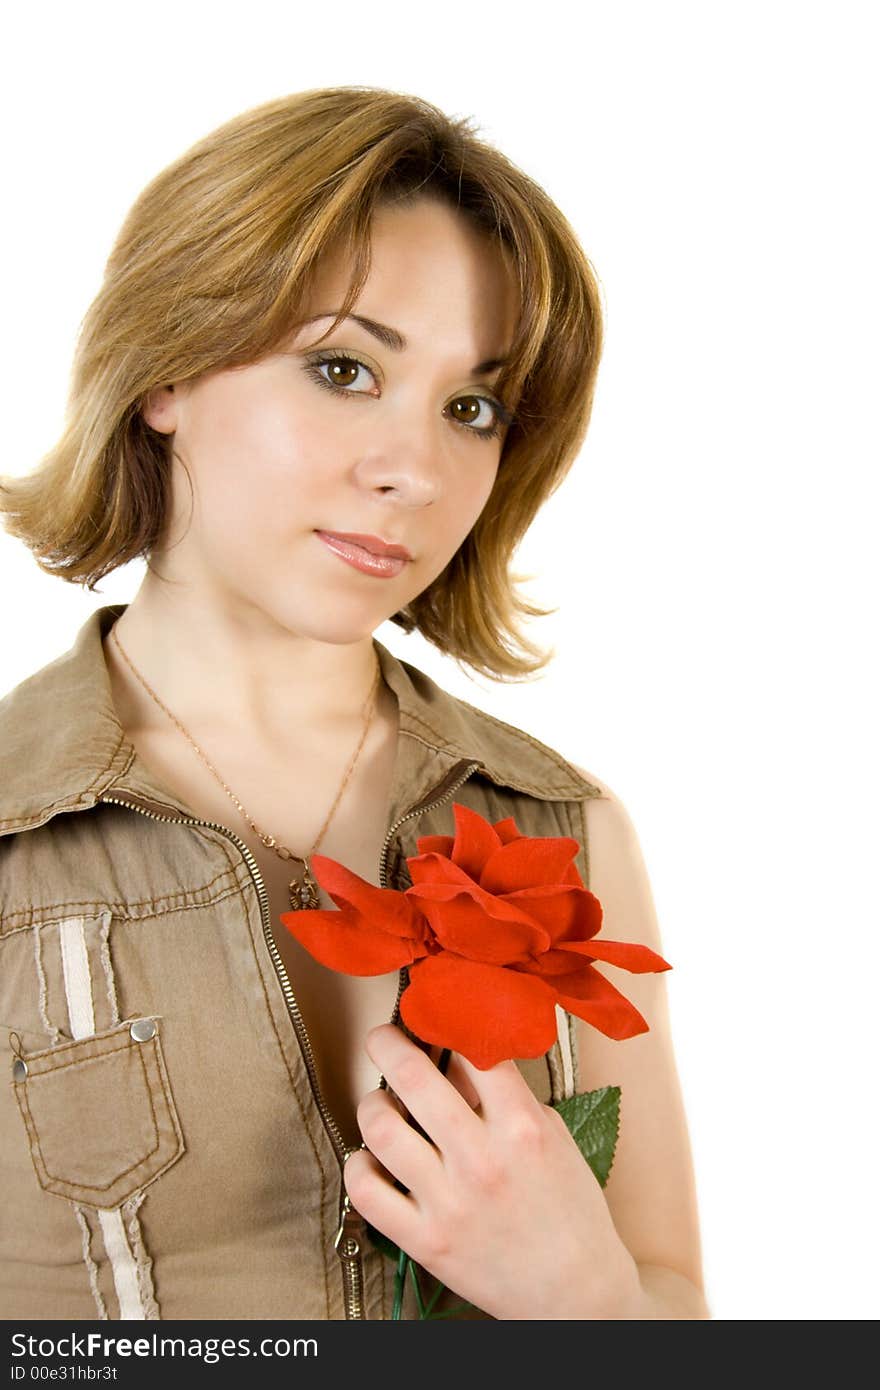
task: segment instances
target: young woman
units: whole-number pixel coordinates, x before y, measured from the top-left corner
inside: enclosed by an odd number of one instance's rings
[[[0,813],[0,1021],[14,1084],[3,1090],[0,1285],[6,1318],[389,1318],[394,1270],[367,1236],[369,1221],[482,1315],[498,1318],[705,1318],[695,1188],[661,975],[606,971],[647,1019],[650,1031],[620,1044],[559,1010],[559,1038],[545,1057],[478,1070],[456,1054],[446,1077],[395,1022],[399,973],[356,979],[321,967],[278,919],[305,906],[333,907],[310,870],[312,853],[333,857],[373,884],[402,888],[420,836],[452,833],[454,803],[535,836],[574,836],[580,873],[604,906],[604,932],[662,950],[633,826],[610,788],[523,733],[453,698],[371,636],[389,618],[485,675],[522,678],[547,661],[516,626],[532,608],[514,591],[508,569],[516,544],[574,459],[588,423],[603,334],[595,277],[568,224],[541,189],[467,127],[419,99],[374,89],[339,88],[293,95],[246,113],[205,138],[150,184],[128,215],[80,334],[65,437],[30,477],[3,480],[4,522],[50,573],[89,586],[135,556],[147,558],[147,573],[131,603],[97,609],[70,650],[0,703],[4,772]],[[609,1083],[622,1086],[621,1130],[611,1175],[603,1191],[549,1101]]]

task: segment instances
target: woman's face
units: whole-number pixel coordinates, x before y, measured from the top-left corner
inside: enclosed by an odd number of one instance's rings
[[[152,561],[159,573],[191,583],[239,617],[263,619],[317,640],[343,643],[361,639],[425,589],[448,563],[478,518],[494,484],[504,437],[505,411],[494,404],[492,388],[513,335],[517,305],[513,278],[499,251],[472,223],[444,204],[425,198],[403,206],[379,208],[374,219],[370,275],[351,316],[316,347],[342,303],[352,267],[341,253],[324,261],[312,282],[302,324],[276,352],[256,364],[230,369],[152,393],[143,410],[150,425],[174,436],[174,451],[187,466],[193,486],[192,519],[189,487],[178,460],[174,459],[171,508],[165,539]],[[377,541],[406,548],[409,559],[374,558]],[[364,548],[339,536],[360,536]]]

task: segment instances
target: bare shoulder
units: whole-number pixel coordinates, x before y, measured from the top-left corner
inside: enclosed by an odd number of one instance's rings
[[[674,1052],[669,1009],[667,978],[678,968],[686,971],[688,962],[672,959],[664,946],[654,900],[636,828],[619,795],[593,774],[578,768],[602,793],[584,801],[590,868],[590,888],[603,906],[601,934],[606,940],[640,943],[661,954],[673,970],[657,973],[636,974],[603,962],[594,966],[645,1016],[648,1032],[617,1042],[577,1019],[578,1090],[585,1091],[611,1084],[621,1087],[619,1139],[605,1193],[618,1233],[638,1264],[676,1271],[703,1292],[703,1276],[696,1188],[686,1116]]]
[[[615,913],[616,925],[625,925],[633,933],[625,938],[648,946],[662,954],[659,925],[643,855],[636,828],[623,801],[602,779],[578,766],[577,771],[599,789],[600,795],[584,799],[584,809],[590,868],[590,887],[607,910],[602,932],[607,932],[609,911]],[[651,981],[662,980],[662,976],[631,976],[633,980]],[[628,972],[616,970],[615,978]]]

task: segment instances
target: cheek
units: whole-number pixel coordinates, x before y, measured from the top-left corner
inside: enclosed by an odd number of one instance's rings
[[[465,527],[468,531],[482,512],[492,492],[497,475],[498,467],[497,458],[485,463],[478,461],[477,465],[472,467],[470,472],[465,474],[461,492],[458,501],[457,511],[464,526],[466,517],[470,519]],[[473,447],[487,447],[480,442]]]
[[[326,458],[326,434],[322,451],[319,433],[276,412],[269,416],[259,430],[230,435],[212,452],[210,475],[205,481],[205,512],[224,519],[240,531],[245,518],[259,519],[263,528],[283,527],[310,505],[319,496],[322,484],[322,457]]]

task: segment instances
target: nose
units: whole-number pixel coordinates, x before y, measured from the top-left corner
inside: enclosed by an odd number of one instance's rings
[[[410,417],[392,421],[385,421],[371,431],[367,439],[363,440],[355,471],[358,486],[384,500],[396,501],[399,505],[415,509],[428,506],[438,499],[442,491],[442,465],[439,442],[421,420],[418,424]]]

